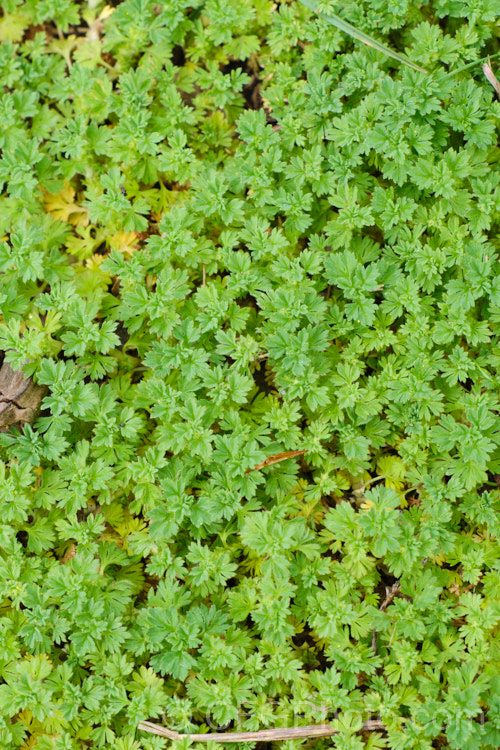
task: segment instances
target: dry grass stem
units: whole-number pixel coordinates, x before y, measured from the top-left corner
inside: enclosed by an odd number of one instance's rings
[[[247,474],[252,471],[259,470],[274,464],[279,463],[290,458],[301,456],[308,452],[306,450],[300,450],[296,451],[291,451],[272,455],[268,457],[263,461],[255,466],[249,469],[247,469],[245,473]]]
[[[319,10],[316,0],[299,0],[311,10],[318,13],[329,23],[333,25],[341,31],[369,46],[388,56],[413,69],[426,74],[428,71],[414,63],[405,56],[396,52],[338,16],[331,13],[326,14]]]
[[[483,64],[482,68],[485,75],[490,84],[494,87],[498,97],[500,98],[500,83],[493,72],[491,65],[490,57],[488,55],[488,62]]]
[[[277,741],[331,736],[341,731],[328,724],[312,725],[300,727],[260,730],[256,732],[229,732],[198,734],[182,734],[145,720],[137,726],[140,730],[173,740],[188,738],[192,741],[201,742],[214,742],[223,743],[248,742]],[[363,723],[360,731],[372,731],[384,728],[383,722],[379,720],[371,720]]]

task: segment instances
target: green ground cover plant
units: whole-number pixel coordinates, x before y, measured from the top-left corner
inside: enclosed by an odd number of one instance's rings
[[[146,718],[182,733],[202,733],[218,726],[246,731],[333,721],[340,732],[331,738],[282,742],[280,748],[496,750],[500,745],[500,257],[499,101],[480,67],[488,53],[496,70],[500,0],[308,0],[126,0],[112,3],[65,0],[2,0],[0,23],[0,393],[0,748],[153,750],[189,746],[137,730]],[[345,32],[335,17],[394,51],[398,60]],[[371,718],[383,722],[377,732],[358,731]]]

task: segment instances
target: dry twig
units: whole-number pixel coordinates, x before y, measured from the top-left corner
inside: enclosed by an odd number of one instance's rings
[[[188,738],[192,741],[201,742],[215,742],[222,743],[275,741],[299,739],[317,737],[327,737],[341,732],[329,724],[312,725],[299,727],[270,729],[253,732],[229,732],[198,734],[182,734],[151,722],[145,721],[137,725],[140,730],[173,740]],[[379,720],[371,720],[363,723],[360,731],[372,731],[384,728],[383,722]]]
[[[268,457],[263,461],[255,466],[249,469],[247,469],[245,473],[247,474],[252,471],[258,470],[283,461],[287,459],[297,457],[303,455],[308,452],[305,450],[301,450],[297,451],[291,451],[272,455]]]

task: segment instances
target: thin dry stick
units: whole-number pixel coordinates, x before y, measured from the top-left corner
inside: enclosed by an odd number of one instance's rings
[[[255,466],[246,470],[246,474],[252,471],[259,470],[274,464],[279,463],[290,458],[301,456],[308,452],[306,450],[301,450],[297,451],[291,451],[272,455],[268,457],[263,461]]]
[[[230,732],[199,734],[182,734],[145,720],[138,725],[138,729],[173,740],[188,738],[192,741],[201,742],[215,742],[222,743],[274,741],[300,739],[316,737],[325,737],[340,733],[341,730],[335,728],[328,724],[314,725],[299,727],[262,730],[255,732]],[[372,731],[385,728],[382,720],[371,720],[363,723],[360,731]]]
[[[400,591],[400,583],[396,582],[390,587],[386,587],[386,597],[380,606],[378,611],[384,611],[389,605],[395,597]],[[372,635],[372,650],[375,657],[377,654],[377,630],[374,628]]]

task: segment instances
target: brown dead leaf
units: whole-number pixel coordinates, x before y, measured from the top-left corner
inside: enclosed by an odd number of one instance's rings
[[[252,468],[245,470],[247,474],[252,471],[259,470],[273,464],[281,462],[287,459],[303,455],[308,452],[305,450],[298,451],[293,451],[276,454],[268,457],[263,461]]]
[[[25,378],[23,371],[14,371],[8,362],[4,362],[0,370],[0,428],[4,430],[11,426],[18,426],[33,421],[37,414],[43,397],[47,388],[33,384],[32,378]]]
[[[460,583],[457,582],[448,587],[449,592],[460,599],[461,596],[475,588],[476,584],[475,583],[471,583],[467,585],[462,588],[460,587]]]
[[[65,553],[63,557],[60,560],[60,564],[64,564],[75,557],[76,551],[76,546],[73,542],[68,548]]]

